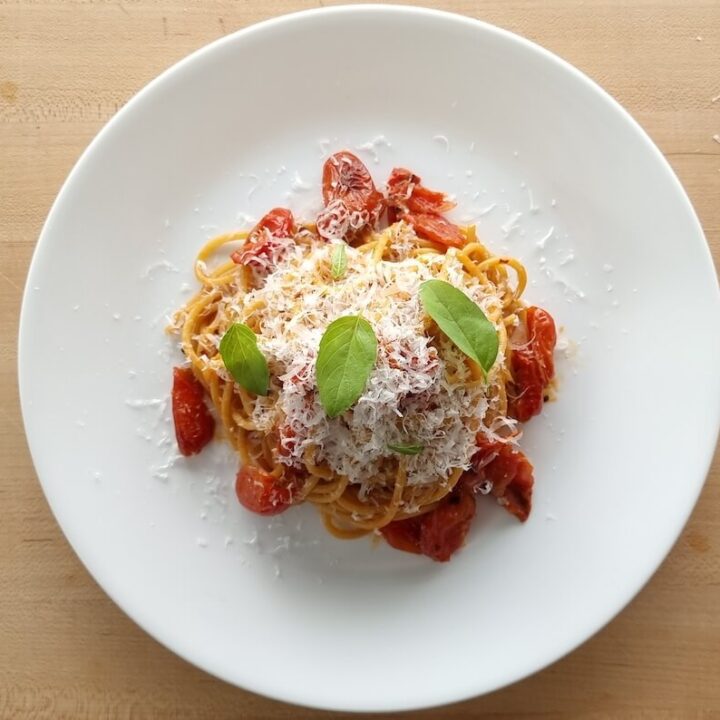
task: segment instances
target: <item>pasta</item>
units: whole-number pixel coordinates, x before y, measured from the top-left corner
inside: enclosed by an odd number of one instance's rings
[[[278,208],[267,215],[251,233],[230,233],[211,240],[199,251],[194,269],[201,290],[177,313],[169,331],[179,334],[181,347],[193,374],[209,397],[224,435],[240,456],[238,496],[249,508],[268,514],[305,501],[316,505],[328,530],[340,539],[380,532],[391,545],[445,561],[462,543],[474,511],[474,494],[492,494],[516,516],[525,520],[530,508],[532,467],[517,447],[521,421],[538,412],[553,376],[554,324],[546,311],[526,306],[521,298],[527,282],[525,267],[515,258],[493,255],[477,237],[475,227],[455,227],[441,215],[448,204],[444,195],[425,190],[415,175],[400,199],[390,191],[381,204],[366,186],[360,211],[349,194],[326,198],[326,214],[314,224],[295,224],[289,212]],[[377,362],[357,403],[337,417],[328,418],[318,397],[315,363],[318,343],[329,323],[342,315],[363,316],[372,327],[378,343]],[[418,287],[432,279],[444,281],[473,301],[496,330],[497,356],[487,369],[457,347],[418,301]],[[252,330],[270,369],[267,395],[252,394],[225,366],[220,340],[236,322]],[[342,241],[343,275],[333,277],[335,252]],[[432,193],[435,213],[426,221],[416,207],[426,210]],[[377,219],[386,210],[390,224],[382,228]]]

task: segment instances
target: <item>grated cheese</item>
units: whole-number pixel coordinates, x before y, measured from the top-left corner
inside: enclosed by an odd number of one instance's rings
[[[522,216],[522,212],[517,212],[512,214],[508,220],[500,227],[505,235],[508,236],[518,227],[517,222]]]
[[[546,242],[552,237],[554,230],[554,226],[551,226],[550,228],[544,236],[536,241],[536,246],[541,250],[545,249]]]
[[[425,280],[441,277],[465,292],[487,313],[499,311],[502,300],[465,272],[455,253],[426,255],[422,261],[411,254],[418,240],[410,227],[401,221],[386,230],[390,260],[374,261],[370,252],[347,247],[347,271],[341,279],[333,281],[330,275],[332,244],[319,240],[289,245],[261,286],[244,296],[227,298],[225,312],[230,322],[246,322],[257,331],[259,347],[269,362],[271,376],[279,380],[268,397],[257,397],[252,418],[260,432],[279,432],[279,442],[284,451],[279,461],[298,466],[308,449],[316,450],[316,459],[367,491],[375,479],[383,477],[382,468],[398,457],[386,446],[409,441],[424,445],[423,453],[406,459],[409,485],[436,483],[439,476],[446,479],[454,468],[468,468],[476,449],[476,435],[492,402],[486,385],[472,381],[463,355],[442,335],[435,339],[426,334],[427,317],[419,299],[419,286]],[[378,359],[364,392],[352,409],[337,418],[328,418],[316,395],[315,360],[320,340],[329,323],[341,316],[362,314],[372,325],[378,340]],[[501,355],[488,379],[492,386],[505,366]],[[219,357],[205,359],[222,377],[228,377]],[[490,435],[515,422],[505,417],[496,419]],[[216,328],[214,337],[203,337],[206,346],[216,345],[226,328]]]
[[[442,134],[438,134],[433,136],[433,140],[443,146],[446,152],[450,152],[450,142],[447,136]]]
[[[356,146],[356,149],[360,151],[364,151],[371,155],[374,163],[378,164],[380,160],[378,149],[381,145],[389,149],[393,146],[384,135],[378,135],[371,140]]]

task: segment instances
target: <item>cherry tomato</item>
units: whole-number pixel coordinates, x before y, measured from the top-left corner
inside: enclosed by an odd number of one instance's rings
[[[256,225],[250,233],[248,239],[253,240],[262,234],[262,230],[267,230],[272,237],[281,238],[291,237],[294,225],[294,220],[291,210],[284,208],[274,208],[265,215]]]
[[[412,226],[419,237],[447,246],[462,247],[465,241],[460,231],[459,227],[442,217],[441,213],[451,209],[455,205],[442,193],[430,190],[421,185],[421,178],[405,168],[394,168],[387,183],[388,199],[388,220],[391,224],[400,219],[404,219]]]
[[[241,248],[231,254],[231,259],[237,264],[244,265],[261,264],[252,262],[258,258],[267,258],[271,256],[274,249],[278,244],[275,240],[293,237],[294,219],[290,210],[283,208],[274,208],[261,219],[250,232],[245,242]]]
[[[328,206],[321,210],[316,219],[316,226],[318,234],[323,238],[328,240],[339,239],[344,239],[347,235],[350,229],[350,213],[345,205],[344,201],[338,199],[331,202]]]
[[[528,461],[518,465],[518,470],[514,478],[507,486],[504,493],[501,497],[501,502],[507,511],[516,517],[522,522],[526,521],[529,516],[532,505],[532,493],[534,482],[532,467]]]
[[[463,545],[476,511],[474,496],[461,487],[455,490],[432,511],[423,516],[422,530],[420,541],[420,549],[422,553],[437,561],[444,562],[449,560],[453,553]]]
[[[510,414],[523,423],[541,412],[545,387],[554,378],[554,363],[553,354],[556,341],[556,332],[553,318],[544,310],[535,306],[528,308],[526,315],[526,323],[528,339],[525,344],[512,350],[511,365],[513,380],[510,390]]]
[[[511,362],[513,381],[509,391],[509,415],[521,422],[526,422],[542,411],[544,388],[546,384],[541,366],[532,348],[528,347],[513,349]]]
[[[475,513],[475,502],[472,494],[466,487],[459,487],[439,503],[435,509],[421,516],[393,522],[382,528],[381,532],[388,543],[394,548],[408,552],[425,555],[437,561],[442,562],[449,560],[453,553],[462,546]]]
[[[421,178],[405,168],[393,168],[390,176],[387,182],[387,199],[389,206],[400,209],[406,210],[408,202],[413,192],[415,186],[420,184]]]
[[[182,455],[187,456],[199,453],[208,442],[213,438],[215,425],[215,421],[205,404],[204,397],[205,392],[203,387],[189,368],[173,368],[172,410],[176,436],[179,449]]]
[[[508,511],[522,521],[526,521],[531,509],[532,490],[534,481],[532,464],[522,452],[508,443],[489,440],[483,435],[478,435],[478,450],[473,459],[473,469],[464,474],[462,480],[463,486],[472,491],[477,491],[484,483],[492,482],[492,493]]]
[[[554,378],[554,361],[553,354],[557,338],[555,324],[551,315],[543,309],[532,305],[526,312],[526,321],[529,338],[543,375],[546,385]]]
[[[336,200],[342,200],[348,212],[367,212],[371,222],[375,221],[382,208],[383,200],[382,194],[377,191],[369,171],[359,158],[347,151],[342,151],[332,155],[325,163],[323,169],[323,199],[326,207]]]
[[[420,541],[423,517],[419,516],[402,520],[392,522],[380,529],[380,531],[387,543],[391,546],[399,550],[417,554],[421,554]]]
[[[439,214],[451,209],[454,205],[444,193],[430,190],[421,185],[421,178],[405,168],[394,168],[387,183],[388,205],[393,208],[394,212],[402,214],[402,212]],[[390,219],[391,224],[394,219]]]
[[[235,490],[239,501],[245,508],[258,514],[267,516],[278,514],[284,511],[292,504],[294,492],[294,483],[288,481],[283,478],[279,479],[259,468],[250,466],[243,466],[239,471],[236,478]]]
[[[407,214],[402,217],[412,226],[419,237],[447,246],[456,247],[463,247],[465,240],[458,226],[450,222],[440,215],[428,213],[420,213],[418,214]]]

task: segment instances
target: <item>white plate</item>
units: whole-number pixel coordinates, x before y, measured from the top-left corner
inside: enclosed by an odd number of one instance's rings
[[[719,296],[710,256],[693,210],[671,169],[636,123],[607,95],[574,68],[519,37],[467,18],[412,8],[365,6],[309,12],[270,21],[222,39],[178,64],[142,91],[105,127],[77,164],[52,209],[37,247],[24,298],[20,338],[20,386],[27,433],[37,471],[57,519],[82,561],[119,606],[162,643],[211,673],[251,690],[292,702],[348,710],[420,708],[482,694],[534,672],[576,647],[616,614],[650,577],[677,537],[700,491],[715,443],[719,408]],[[358,150],[380,184],[394,164],[408,165],[430,185],[458,195],[458,218],[474,213],[487,244],[523,258],[531,276],[528,300],[548,307],[578,348],[573,357],[559,359],[560,400],[529,426],[523,443],[537,470],[533,516],[523,526],[489,502],[482,504],[467,546],[446,566],[364,541],[342,542],[325,535],[312,508],[296,509],[270,522],[245,513],[232,498],[236,459],[221,445],[191,460],[167,463],[173,448],[166,400],[178,352],[163,335],[164,315],[188,297],[193,256],[205,238],[280,203],[302,214],[318,204],[322,153],[367,144],[382,135],[373,150]]]

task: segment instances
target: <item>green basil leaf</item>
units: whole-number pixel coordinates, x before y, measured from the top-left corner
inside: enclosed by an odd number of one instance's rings
[[[320,342],[316,365],[316,377],[321,404],[330,417],[336,417],[352,406],[362,393],[376,361],[377,351],[377,339],[370,324],[360,316],[344,316],[333,321],[327,328]]]
[[[499,344],[496,328],[487,318],[479,306],[458,289],[443,280],[427,280],[420,286],[420,299],[426,311],[453,343],[466,355],[479,364],[486,373],[490,370],[497,356]]]
[[[405,455],[417,455],[424,449],[424,445],[420,444],[406,443],[400,443],[396,444],[388,444],[387,448],[392,451]]]
[[[333,279],[337,279],[341,277],[345,274],[347,267],[347,263],[346,246],[344,242],[340,242],[334,248],[331,257],[331,272]]]
[[[249,391],[258,395],[268,395],[269,373],[267,361],[258,348],[256,335],[247,325],[240,323],[235,323],[226,332],[219,343],[219,350],[225,366],[239,385]]]

